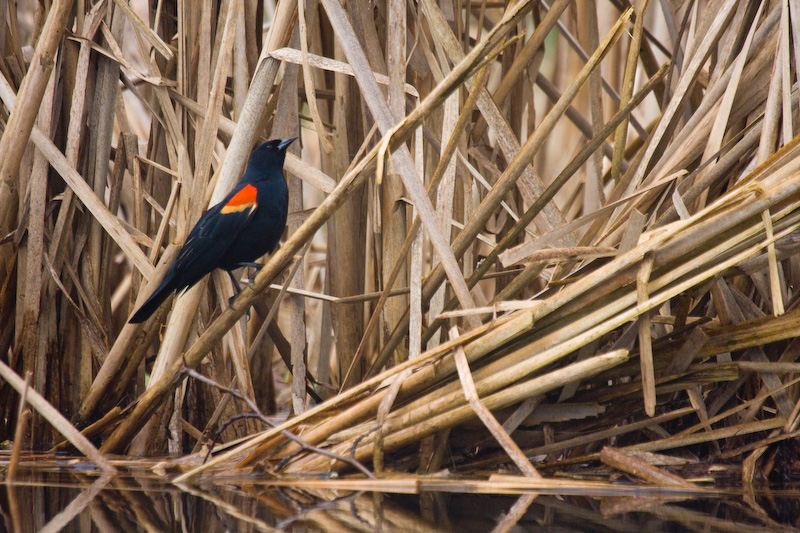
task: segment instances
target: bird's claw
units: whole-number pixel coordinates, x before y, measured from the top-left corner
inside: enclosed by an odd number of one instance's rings
[[[236,299],[239,295],[239,293],[236,294],[228,299],[229,306],[231,309],[235,309],[234,305],[233,304]],[[246,312],[246,315],[249,320],[250,318],[250,309],[248,308]]]

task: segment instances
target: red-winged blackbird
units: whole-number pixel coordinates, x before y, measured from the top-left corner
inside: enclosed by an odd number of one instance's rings
[[[129,323],[141,323],[150,317],[171,293],[188,289],[201,280],[205,275],[218,268],[226,270],[238,291],[238,285],[232,271],[240,267],[249,266],[259,269],[264,265],[253,262],[258,258],[273,251],[280,239],[286,224],[288,205],[288,189],[282,172],[287,147],[294,141],[295,137],[267,141],[256,148],[250,156],[246,170],[240,181],[223,200],[205,212],[191,231],[177,258],[156,290],[131,318]]]

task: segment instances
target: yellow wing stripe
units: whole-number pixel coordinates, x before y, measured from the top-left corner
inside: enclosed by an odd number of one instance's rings
[[[256,198],[257,196],[257,188],[248,184],[232,197],[220,211],[221,214],[227,214],[245,211],[248,210],[252,212],[257,206]]]

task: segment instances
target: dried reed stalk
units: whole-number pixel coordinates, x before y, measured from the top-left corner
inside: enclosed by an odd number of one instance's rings
[[[311,450],[322,449],[376,463],[378,471],[435,465],[449,448],[456,466],[498,468],[509,460],[482,426],[472,427],[477,412],[522,471],[547,473],[555,467],[579,470],[580,459],[601,460],[604,445],[606,467],[624,471],[631,450],[685,449],[703,461],[747,457],[744,481],[783,465],[764,460],[766,449],[779,454],[798,431],[798,316],[800,142],[793,136],[798,13],[776,3],[721,0],[687,5],[664,2],[532,2],[493,3],[385,2],[313,0],[262,5],[256,2],[189,5],[152,3],[149,14],[124,1],[87,3],[55,2],[38,20],[16,3],[4,21],[6,53],[0,60],[3,133],[0,152],[0,351],[7,377],[0,385],[3,432],[13,439],[18,374],[33,372],[28,402],[39,397],[102,443],[101,450],[142,454],[197,451],[225,424],[220,439],[236,444],[182,478],[237,461],[244,467],[271,460],[292,472],[350,467]],[[231,287],[223,276],[176,297],[143,326],[126,324],[128,312],[155,287],[199,214],[231,189],[259,138],[302,136],[302,150],[286,158],[292,210],[286,240],[230,308]],[[224,423],[246,409],[199,381],[184,381],[187,366],[233,387],[262,411],[291,407],[297,416],[260,433],[255,421]],[[680,464],[635,470],[656,483],[678,483]],[[60,437],[34,415],[31,445],[38,448]],[[72,426],[58,428],[89,453]],[[283,287],[273,308],[267,292]],[[549,408],[562,414],[545,422]]]

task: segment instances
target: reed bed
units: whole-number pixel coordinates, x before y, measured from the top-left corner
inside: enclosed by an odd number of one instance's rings
[[[557,475],[625,475],[640,482],[693,492],[731,469],[742,482],[797,473],[799,314],[800,143],[796,138],[799,20],[795,2],[516,1],[315,1],[187,3],[106,1],[15,4],[4,15],[0,78],[3,131],[0,148],[0,431],[19,448],[76,448],[111,471],[102,454],[180,455],[181,480],[223,469],[261,469],[289,475],[351,470],[373,478],[395,472],[471,474],[512,470],[544,485]],[[157,285],[198,216],[236,183],[254,142],[295,135],[302,137],[285,162],[291,211],[283,243],[236,301],[226,275],[218,272],[168,303],[144,325],[127,324],[128,315]]]

